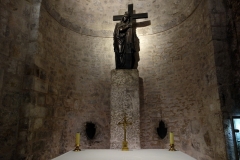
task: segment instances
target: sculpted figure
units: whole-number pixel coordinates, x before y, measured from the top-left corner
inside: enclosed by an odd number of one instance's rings
[[[126,11],[120,22],[116,24],[114,32],[114,49],[115,55],[116,69],[132,69],[132,68],[134,64],[134,46],[132,32],[132,25],[130,22],[130,17]]]

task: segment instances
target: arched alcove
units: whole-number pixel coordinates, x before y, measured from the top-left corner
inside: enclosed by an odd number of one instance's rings
[[[157,137],[156,127],[160,119],[165,120],[169,129],[175,133],[176,145],[178,149],[198,159],[205,157],[212,158],[223,156],[219,151],[225,151],[223,147],[213,156],[212,151],[213,145],[220,142],[224,146],[223,136],[221,122],[221,113],[218,93],[213,50],[210,20],[208,14],[208,5],[206,0],[186,1],[118,1],[114,2],[110,1],[81,1],[43,1],[40,20],[39,37],[40,51],[38,57],[47,61],[45,66],[51,80],[48,85],[55,90],[50,96],[57,96],[53,109],[56,113],[53,120],[62,124],[61,126],[56,125],[56,132],[64,134],[58,137],[59,142],[62,138],[63,152],[71,149],[74,132],[83,130],[84,121],[93,121],[99,125],[99,133],[91,144],[82,135],[82,147],[89,148],[109,148],[109,115],[110,71],[115,68],[112,36],[113,29],[116,22],[112,22],[112,16],[125,13],[128,3],[133,3],[135,13],[148,12],[150,25],[137,28],[137,34],[140,46],[138,68],[140,76],[143,80],[144,95],[141,106],[141,148],[168,148],[168,138],[161,140]],[[140,23],[147,20],[139,20]],[[58,111],[63,113],[58,115]],[[216,139],[215,135],[220,135]],[[60,127],[64,125],[64,129]]]

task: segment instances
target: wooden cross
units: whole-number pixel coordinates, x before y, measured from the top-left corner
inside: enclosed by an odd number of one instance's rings
[[[128,7],[128,13],[130,17],[130,23],[132,23],[132,20],[135,19],[148,18],[148,13],[143,13],[133,14],[133,4],[129,4]],[[123,15],[115,15],[117,16],[113,16],[113,21],[117,21],[122,19]]]
[[[118,125],[123,125],[124,131],[124,138],[122,150],[128,150],[128,148],[126,138],[126,127],[130,125],[132,125],[132,123],[127,121],[126,119],[126,115],[125,113],[123,120],[123,122],[119,122]]]

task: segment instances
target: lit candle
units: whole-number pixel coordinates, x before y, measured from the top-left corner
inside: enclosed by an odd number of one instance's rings
[[[79,146],[80,144],[80,133],[78,133],[80,132],[76,133],[76,145]]]
[[[174,144],[174,136],[172,132],[170,132],[170,144]]]

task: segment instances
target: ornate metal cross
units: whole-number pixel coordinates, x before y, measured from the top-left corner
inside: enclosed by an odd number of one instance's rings
[[[148,13],[143,13],[133,14],[133,4],[129,4],[128,7],[128,13],[130,17],[130,24],[134,18],[135,19],[148,18]],[[113,21],[118,21],[122,19],[123,15],[117,15],[113,16]]]
[[[127,146],[128,142],[126,140],[126,127],[130,125],[132,125],[132,123],[127,121],[126,116],[126,114],[125,114],[122,122],[119,122],[118,125],[123,125],[124,133],[124,141],[121,143],[123,143],[122,150],[124,151],[128,151],[129,149],[128,148],[128,144]]]

